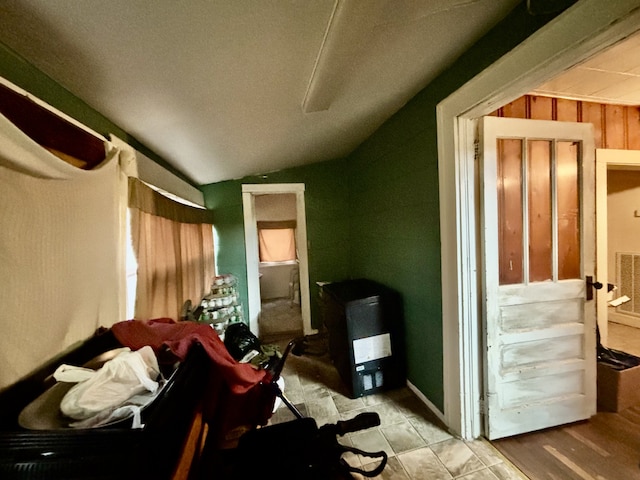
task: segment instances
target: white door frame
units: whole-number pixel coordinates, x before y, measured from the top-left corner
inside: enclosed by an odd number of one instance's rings
[[[608,213],[607,198],[607,172],[608,168],[632,169],[636,170],[640,168],[640,151],[636,150],[602,149],[596,149],[596,189],[597,251],[605,253],[602,255],[598,255],[597,280],[606,285],[608,281],[608,231],[607,217]],[[597,290],[597,318],[602,344],[608,347],[608,296],[605,288]]]
[[[443,332],[444,416],[447,426],[467,440],[482,435],[480,400],[482,380],[482,368],[479,364],[480,328],[480,305],[478,295],[478,250],[474,155],[474,119],[494,111],[499,107],[519,97],[563,71],[624,38],[640,28],[640,0],[621,0],[604,2],[600,0],[580,0],[444,100],[437,107],[439,186],[441,241]]]
[[[310,335],[318,332],[311,327],[310,299],[308,257],[305,201],[304,197],[305,185],[298,183],[288,184],[243,184],[242,188],[247,276],[249,328],[255,335],[259,335],[259,326],[258,321],[261,310],[261,305],[259,281],[259,259],[257,226],[254,196],[266,194],[296,194],[296,241],[299,259],[300,291],[300,301],[304,335]]]

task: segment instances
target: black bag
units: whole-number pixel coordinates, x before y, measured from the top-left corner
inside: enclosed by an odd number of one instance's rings
[[[240,438],[236,454],[237,463],[234,469],[233,480],[263,477],[267,469],[277,468],[274,478],[285,480],[333,480],[352,479],[351,471],[367,477],[379,476],[387,464],[387,454],[383,451],[372,453],[339,444],[336,437],[351,432],[378,425],[380,421],[378,414],[374,412],[359,413],[354,419],[325,425],[319,428],[313,418],[303,418],[258,429],[247,432]],[[381,461],[374,470],[367,471],[351,466],[341,457],[346,451],[377,459]]]
[[[245,355],[253,350],[261,353],[261,345],[259,339],[252,333],[247,325],[242,322],[237,322],[229,325],[226,329],[224,343],[228,351],[235,360],[239,361],[245,357]]]

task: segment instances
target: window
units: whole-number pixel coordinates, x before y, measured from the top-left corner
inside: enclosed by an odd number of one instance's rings
[[[129,205],[131,236],[137,267],[136,289],[134,310],[135,318],[144,319],[163,317],[179,319],[185,300],[199,301],[210,288],[214,270],[214,252],[212,228],[212,212],[205,209],[192,207],[175,201],[153,189],[137,179],[129,178]],[[129,278],[132,287],[133,279]]]
[[[258,222],[259,252],[260,262],[280,262],[295,261],[297,257],[296,253],[295,230],[295,221],[287,221],[285,222]]]

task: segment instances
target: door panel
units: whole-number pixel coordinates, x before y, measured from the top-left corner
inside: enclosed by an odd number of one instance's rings
[[[594,154],[592,126],[585,124],[485,117],[481,123],[481,144],[483,179],[483,235],[485,359],[486,435],[490,440],[589,418],[596,412],[595,363],[595,304],[585,300],[585,275],[593,275],[595,266],[594,195]]]

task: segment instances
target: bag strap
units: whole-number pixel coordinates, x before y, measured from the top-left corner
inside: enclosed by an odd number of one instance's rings
[[[354,472],[369,478],[379,475],[384,469],[387,463],[388,458],[386,452],[382,451],[376,452],[367,452],[354,447],[352,447],[341,445],[342,452],[350,452],[372,458],[380,458],[380,464],[373,470],[367,471],[351,466],[342,458],[340,458],[340,463],[343,468],[350,472]]]

